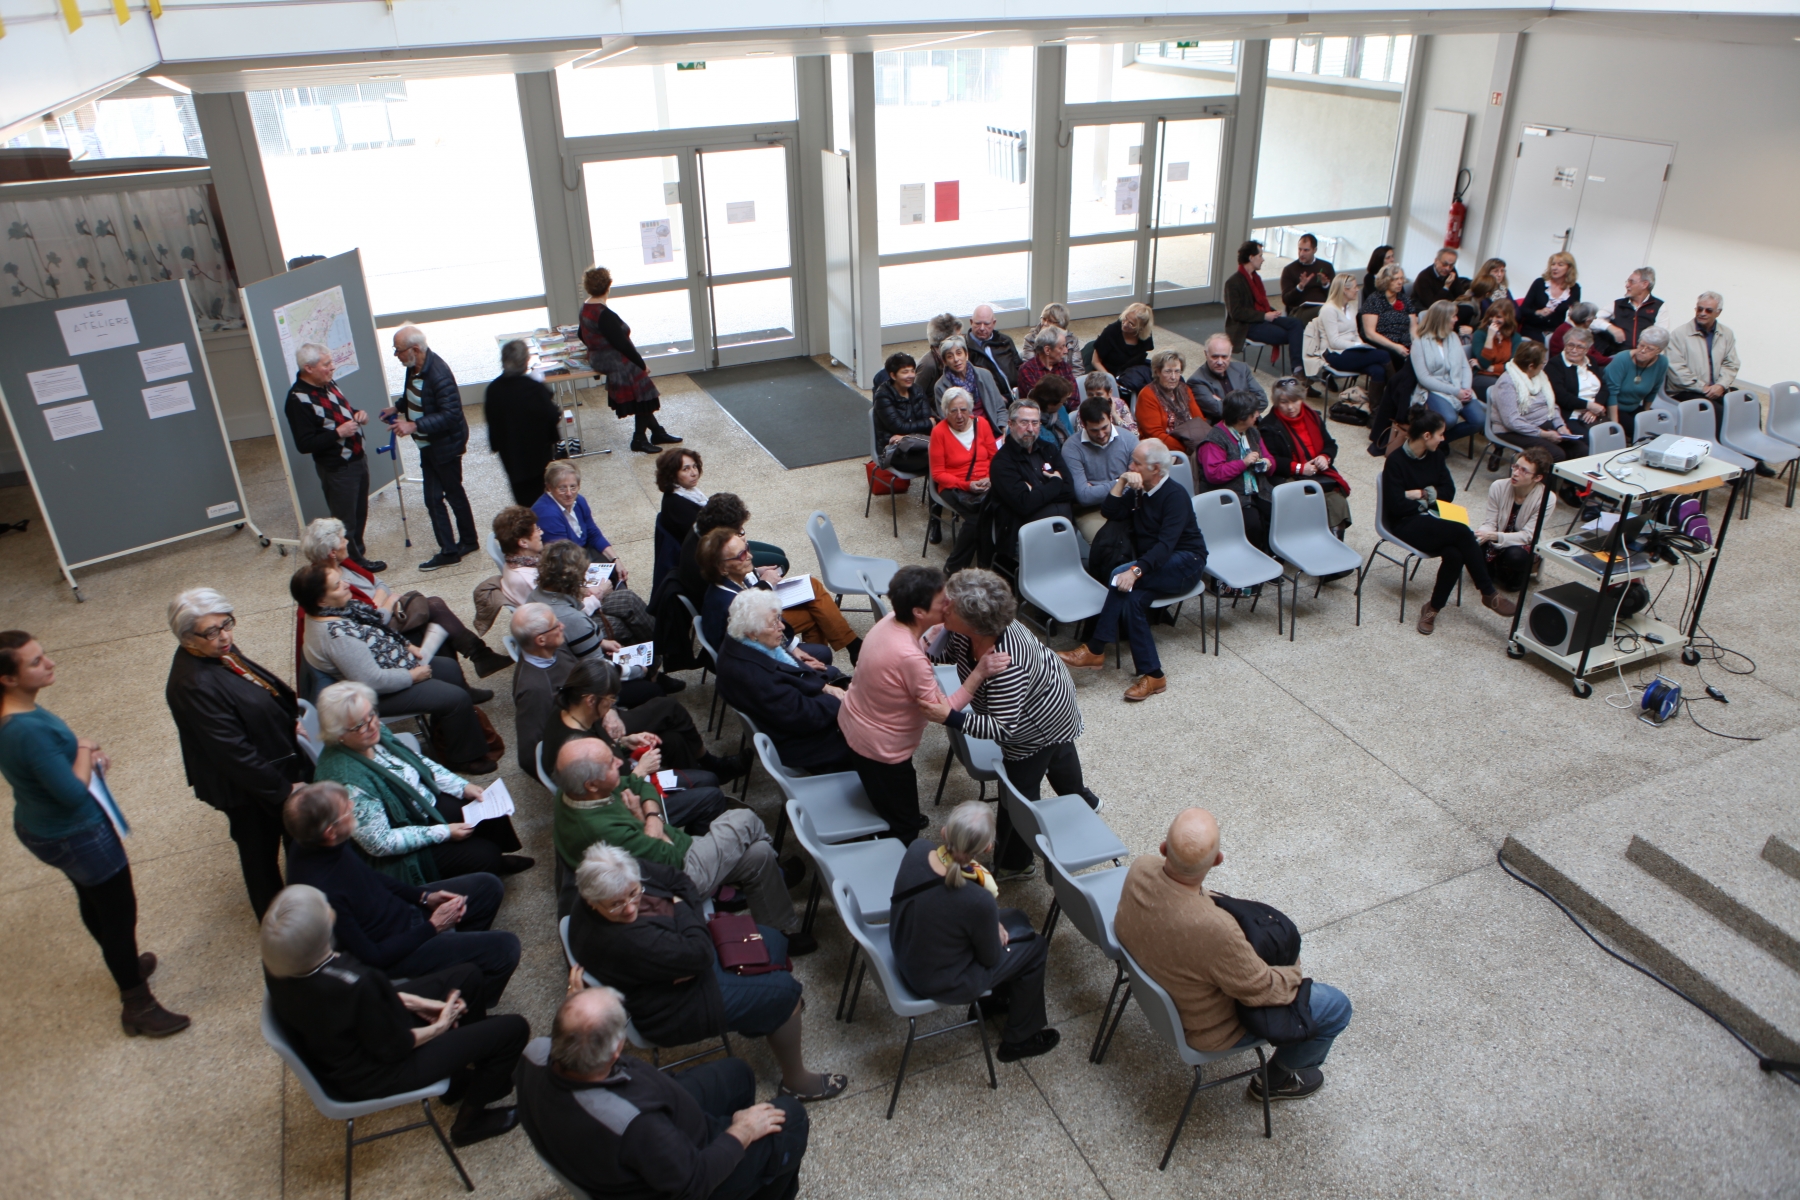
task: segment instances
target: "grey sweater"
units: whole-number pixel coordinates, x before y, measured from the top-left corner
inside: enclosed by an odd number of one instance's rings
[[[901,980],[919,996],[951,1003],[969,1003],[989,989],[991,979],[1006,951],[999,938],[999,911],[995,899],[979,884],[969,880],[955,890],[945,886],[928,861],[939,845],[921,838],[910,845],[895,879],[893,895],[898,896],[924,882],[935,885],[894,905],[890,919],[891,940]]]
[[[1084,430],[1063,444],[1063,459],[1079,506],[1094,506],[1100,504],[1120,474],[1128,468],[1138,439],[1123,429],[1116,428],[1112,440],[1103,447],[1089,442]]]
[[[353,622],[335,618],[320,618],[308,616],[305,622],[304,656],[311,666],[341,681],[352,681],[366,684],[379,695],[391,694],[412,686],[413,679],[409,670],[381,667],[367,644],[346,632]]]

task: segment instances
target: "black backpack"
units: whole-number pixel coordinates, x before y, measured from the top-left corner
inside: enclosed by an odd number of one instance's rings
[[[1258,901],[1242,900],[1212,892],[1213,901],[1237,920],[1251,947],[1263,961],[1271,966],[1293,966],[1298,960],[1301,947],[1301,935],[1291,919],[1272,906]],[[1310,1006],[1311,978],[1302,979],[1294,1001],[1286,1005],[1253,1007],[1238,1003],[1236,1007],[1239,1019],[1250,1033],[1277,1046],[1297,1044],[1316,1037],[1317,1027]]]

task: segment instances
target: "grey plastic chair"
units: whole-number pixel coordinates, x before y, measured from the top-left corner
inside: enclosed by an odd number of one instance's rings
[[[1298,480],[1276,486],[1271,495],[1272,511],[1269,533],[1270,548],[1279,559],[1294,568],[1288,630],[1290,641],[1294,640],[1297,623],[1297,602],[1301,575],[1312,575],[1317,581],[1315,599],[1323,588],[1324,576],[1358,571],[1362,557],[1331,532],[1322,485],[1312,480]],[[1360,589],[1356,589],[1357,621],[1360,625]]]
[[[786,802],[798,803],[806,809],[813,823],[814,836],[825,843],[834,844],[887,833],[888,822],[875,811],[855,771],[798,777],[785,767],[771,739],[764,733],[754,732],[752,738],[758,757],[782,794],[784,803],[774,841],[778,852],[784,843],[788,821]]]
[[[1038,836],[1044,836],[1057,848],[1061,862],[1071,871],[1078,871],[1106,862],[1120,863],[1130,853],[1108,825],[1089,805],[1085,798],[1076,794],[1058,796],[1036,801],[1027,800],[1009,778],[1002,763],[997,772],[1001,786],[1001,797],[1013,824],[1012,837],[1022,838],[1028,847],[1035,847]]]
[[[1378,538],[1359,574],[1358,588],[1359,594],[1377,556],[1402,567],[1402,586],[1398,621],[1403,624],[1408,585],[1422,563],[1435,556],[1427,555],[1396,537],[1386,523],[1382,481],[1384,472],[1377,472],[1374,483],[1375,499],[1375,530]],[[1402,558],[1397,558],[1381,549],[1385,543],[1402,551]],[[1459,573],[1456,594],[1456,603],[1460,608],[1462,591],[1462,577]]]
[[[1500,429],[1496,424],[1497,418],[1496,406],[1490,402],[1486,404],[1487,412],[1485,427],[1485,435],[1491,446],[1512,450],[1515,454],[1522,451],[1523,447],[1513,440],[1511,435]],[[1480,472],[1484,455],[1474,455],[1475,463],[1468,480],[1465,484],[1465,490],[1472,486],[1476,475]]]
[[[959,526],[964,518],[958,510],[944,503],[934,481],[928,473],[924,478],[926,482],[925,499],[928,506],[935,504],[942,508],[949,525],[945,535],[946,542],[953,547],[955,543]],[[930,543],[929,512],[928,521],[922,537],[921,558],[928,554]]]
[[[533,1149],[541,1165],[557,1184],[577,1200],[597,1200],[593,1194],[581,1188],[555,1168],[533,1144]]]
[[[543,755],[544,747],[541,739],[535,747],[535,762],[536,776],[541,785],[549,791],[553,797],[559,794],[559,789],[545,765]]]
[[[1190,497],[1194,495],[1196,485],[1193,465],[1186,453],[1182,451],[1171,451],[1171,477],[1189,493]]]
[[[1637,414],[1634,425],[1635,431],[1634,444],[1652,440],[1657,436],[1678,434],[1679,422],[1678,412],[1666,409],[1642,409]]]
[[[484,548],[487,554],[495,564],[499,572],[504,575],[507,566],[504,554],[495,535],[490,532],[484,540]]]
[[[1666,412],[1679,423],[1680,409],[1679,403],[1671,398],[1666,392],[1666,383],[1659,385],[1657,393],[1642,411],[1661,411]],[[1629,349],[1621,352],[1629,354]]]
[[[1101,612],[1108,588],[1087,574],[1082,565],[1078,535],[1070,518],[1057,516],[1026,523],[1019,531],[1017,589],[1024,599],[1045,613],[1052,623],[1076,624]]]
[[[704,631],[702,617],[696,612],[691,619],[694,636],[704,650],[707,662],[713,664],[716,677],[716,665],[719,659],[718,652]],[[712,700],[709,704],[708,721],[704,731],[708,734],[712,734],[716,723],[722,730],[724,700],[715,676]],[[704,667],[701,681],[704,682]],[[694,607],[688,603],[690,610]]]
[[[810,933],[824,887],[841,881],[855,893],[860,909],[870,921],[886,922],[893,885],[907,847],[894,837],[864,841],[828,843],[819,838],[807,806],[796,800],[788,800],[785,805],[789,823],[802,847],[815,863],[814,878],[801,929]]]
[[[921,1035],[916,1031],[918,1018],[939,1010],[956,1007],[914,995],[900,980],[887,926],[870,926],[864,918],[850,889],[841,882],[833,885],[833,899],[851,936],[864,957],[845,1019],[853,1022],[855,1007],[869,964],[874,964],[880,986],[892,1011],[908,1020],[908,1032],[886,1115],[891,1121],[905,1076],[911,1050],[916,1042],[972,1026],[978,1030],[988,1071],[991,1089],[997,1089],[997,1077],[984,1023],[975,1004],[968,1005],[965,1020]]]
[[[1215,580],[1223,587],[1241,590],[1274,581],[1277,587],[1278,634],[1284,631],[1282,620],[1282,593],[1286,580],[1281,564],[1251,544],[1244,530],[1241,502],[1235,493],[1220,489],[1202,493],[1194,499],[1195,515],[1204,539],[1208,557],[1203,574]],[[1218,656],[1223,597],[1214,594],[1213,652]],[[1205,600],[1202,592],[1202,623],[1203,629]]]
[[[302,698],[297,701],[301,716],[301,726],[300,745],[312,762],[316,763],[324,748],[317,709],[312,702]]]
[[[871,459],[879,466],[882,460],[880,434],[875,422],[875,411],[870,407]],[[897,491],[890,488],[889,495],[894,538],[898,537],[897,516]],[[896,479],[909,481],[917,479],[922,476],[891,467],[886,468]],[[871,477],[865,504],[865,520],[869,515],[875,493]]]
[[[1261,1075],[1263,1087],[1264,1138],[1273,1137],[1269,1100],[1268,1059],[1264,1052],[1267,1042],[1258,1042],[1214,1052],[1197,1051],[1188,1045],[1178,1009],[1166,990],[1149,977],[1127,952],[1123,961],[1131,984],[1113,1019],[1112,1027],[1099,1053],[1102,1060],[1120,1021],[1133,995],[1138,996],[1140,1009],[1155,1032],[1173,1045],[1182,1062],[1194,1068],[1194,1081],[1158,1168],[1165,1171],[1197,1095],[1201,1092],[1253,1075]],[[1207,1065],[1253,1050],[1258,1058],[1258,1066],[1204,1082],[1204,1069]]]
[[[728,1032],[720,1033],[720,1046],[712,1047],[665,1065],[660,1063],[661,1049],[646,1039],[628,1017],[626,1032],[627,1040],[637,1049],[650,1051],[653,1065],[663,1072],[671,1072],[679,1067],[722,1052],[725,1057],[733,1057]],[[559,934],[567,965],[574,967],[580,965],[573,954],[569,939],[570,916],[564,915],[559,920]],[[583,968],[583,982],[590,987],[602,986],[599,980]]]
[[[1053,936],[1061,916],[1067,915],[1083,937],[1098,948],[1116,967],[1115,978],[1089,1051],[1089,1062],[1094,1061],[1121,988],[1125,984],[1124,953],[1114,933],[1114,919],[1128,869],[1122,866],[1076,875],[1057,861],[1052,843],[1040,834],[1036,840],[1039,852],[1046,864],[1054,900],[1046,919],[1043,935],[1047,940]]]
[[[1765,430],[1772,437],[1793,446],[1800,446],[1800,383],[1785,381],[1771,385],[1769,410]],[[1788,505],[1793,506],[1795,479],[1800,477],[1800,459],[1791,460],[1784,471],[1790,476]]]
[[[952,753],[946,756],[934,803],[940,807],[952,762],[960,762],[970,777],[978,783],[978,800],[985,801],[985,783],[998,781],[998,772],[1003,756],[998,743],[985,739],[969,737],[961,731],[945,726]],[[953,696],[962,685],[954,664],[937,664],[934,669],[940,688],[946,697]]]
[[[1748,519],[1750,498],[1754,480],[1755,459],[1723,444],[1719,434],[1719,424],[1713,403],[1703,398],[1680,401],[1680,436],[1706,441],[1712,448],[1711,457],[1741,469],[1748,477],[1742,492],[1741,519]]]
[[[1595,423],[1588,431],[1588,441],[1590,454],[1601,454],[1626,449],[1628,444],[1623,427],[1619,422],[1604,421]]]
[[[1751,392],[1741,390],[1728,393],[1722,400],[1724,417],[1719,439],[1726,447],[1742,455],[1783,471],[1800,456],[1800,448],[1764,431],[1761,404]],[[1747,476],[1744,512],[1748,514],[1750,494],[1753,490],[1756,476],[1753,469]],[[1795,476],[1790,475],[1786,507],[1793,508]]]
[[[870,601],[869,612],[879,617],[877,597],[887,592],[898,566],[896,560],[849,554],[843,551],[830,518],[823,511],[813,511],[806,521],[806,532],[819,565],[819,579],[839,603],[845,594],[865,595]]]
[[[447,1077],[425,1087],[386,1097],[354,1101],[340,1101],[329,1096],[294,1047],[273,1012],[271,999],[265,991],[261,1014],[261,1032],[267,1043],[295,1075],[315,1107],[327,1120],[345,1121],[344,1200],[350,1200],[353,1186],[353,1153],[356,1146],[425,1127],[431,1128],[457,1172],[466,1191],[473,1192],[474,1186],[432,1110],[431,1099],[443,1095],[452,1081]],[[424,1120],[359,1138],[354,1136],[354,1125],[359,1118],[415,1102],[421,1103]]]

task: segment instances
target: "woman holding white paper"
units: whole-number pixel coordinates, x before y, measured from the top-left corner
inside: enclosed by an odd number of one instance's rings
[[[32,635],[17,630],[0,632],[0,772],[12,787],[15,802],[14,829],[20,841],[41,861],[64,872],[76,891],[81,918],[98,945],[122,995],[121,1025],[128,1035],[168,1036],[189,1027],[189,1017],[165,1010],[151,993],[147,980],[157,967],[155,954],[139,953],[135,936],[137,904],[129,863],[121,841],[89,786],[107,767],[107,758],[92,740],[77,737],[55,714],[37,705],[37,694],[55,682],[55,665]]]
[[[483,789],[410,749],[380,723],[376,695],[367,685],[348,681],[330,685],[321,691],[317,701],[321,738],[327,744],[315,768],[315,781],[333,781],[345,786],[356,812],[356,828],[351,836],[359,851],[378,871],[412,884],[482,872],[506,876],[530,868],[535,860],[512,852],[522,847],[507,815],[471,823],[462,822],[463,804],[482,799]]]

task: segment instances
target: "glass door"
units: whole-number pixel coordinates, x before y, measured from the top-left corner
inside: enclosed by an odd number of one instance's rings
[[[1195,303],[1210,298],[1214,268],[1219,180],[1225,125],[1221,118],[1158,120],[1158,146],[1154,203],[1145,233],[1150,259],[1143,294],[1150,305]]]
[[[794,356],[798,352],[789,211],[789,158],[786,146],[776,144],[745,148],[696,151],[704,232],[704,282],[712,340],[712,367]]]
[[[694,370],[711,364],[696,331],[705,329],[701,311],[697,313],[693,263],[699,258],[698,235],[686,215],[691,153],[672,154],[585,162],[582,168],[588,218],[589,263],[607,268],[614,277],[611,305],[631,330],[632,338],[654,374]]]

